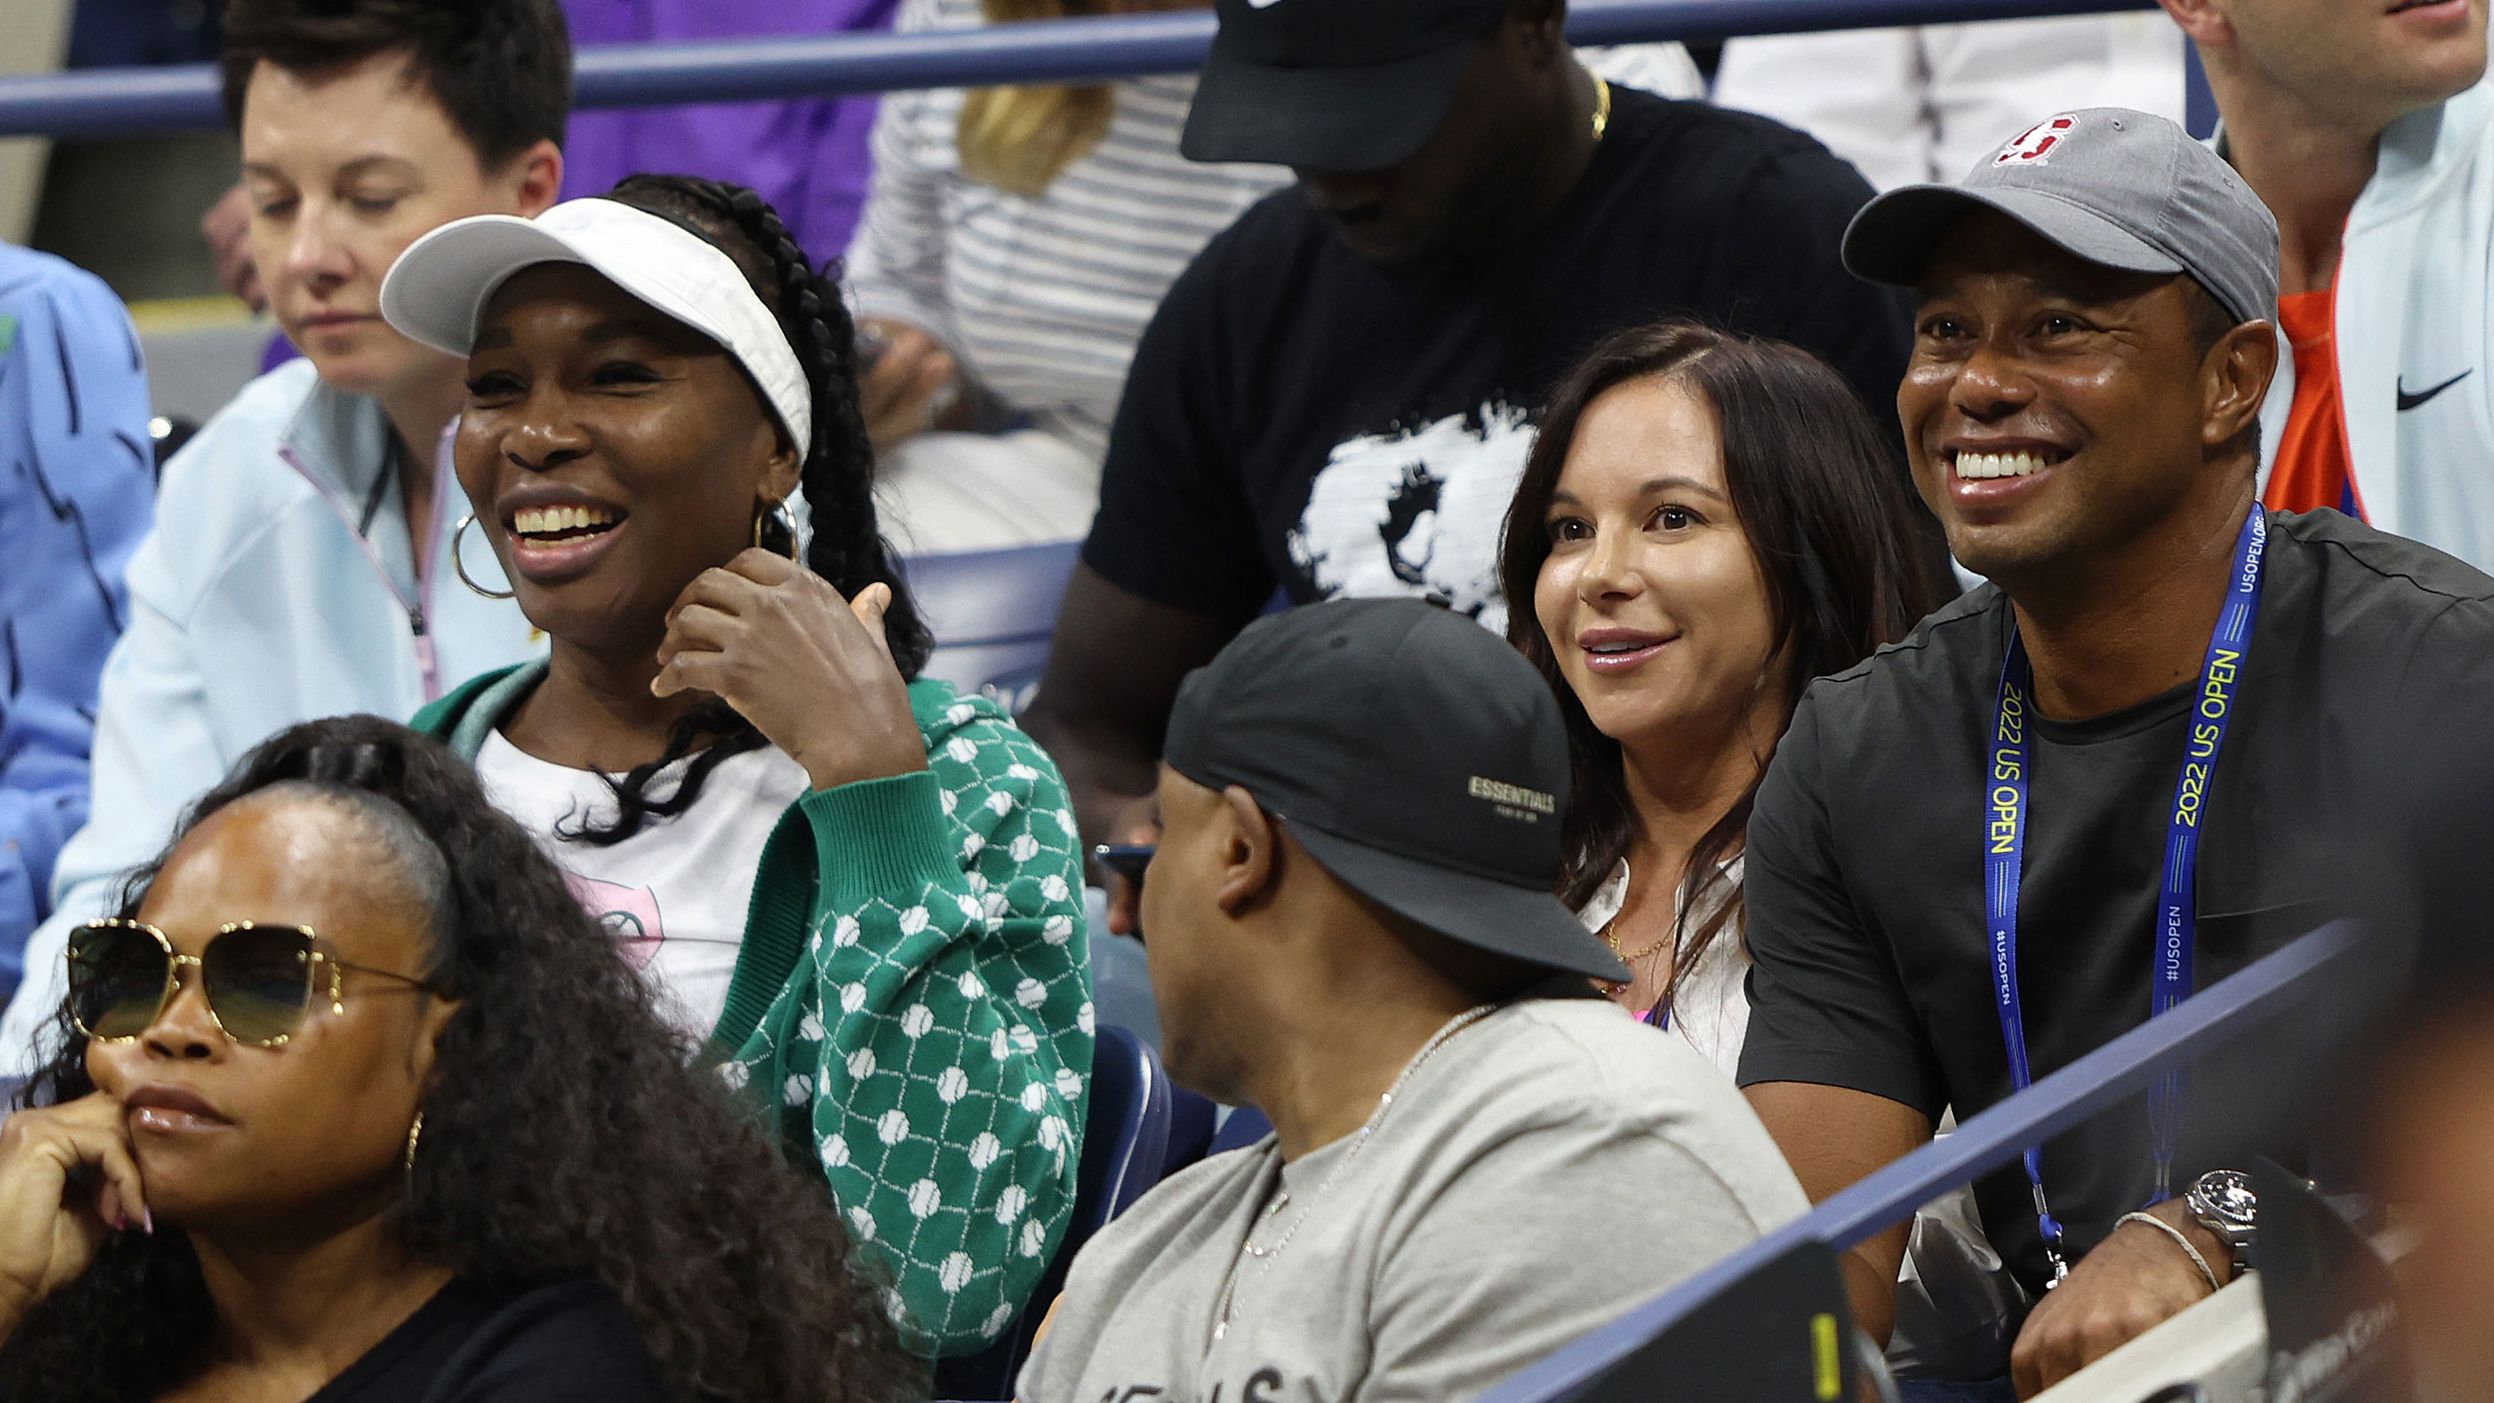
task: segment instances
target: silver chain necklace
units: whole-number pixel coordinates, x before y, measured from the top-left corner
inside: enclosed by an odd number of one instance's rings
[[[1271,1262],[1284,1251],[1319,1199],[1363,1151],[1406,1083],[1449,1039],[1497,1010],[1498,1005],[1485,1004],[1473,1007],[1447,1022],[1422,1046],[1380,1098],[1378,1104],[1356,1133],[1353,1145],[1308,1196],[1308,1200],[1274,1243],[1262,1248],[1245,1239],[1225,1281],[1212,1339],[1222,1340],[1231,1321],[1241,1269],[1251,1257],[1269,1271]],[[1271,1221],[1292,1201],[1286,1186],[1257,1218],[1258,1225]]]

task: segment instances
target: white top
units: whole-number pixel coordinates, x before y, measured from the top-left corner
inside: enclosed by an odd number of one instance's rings
[[[1729,1076],[1736,1076],[1749,1018],[1744,981],[1751,963],[1738,924],[1718,934],[1686,974],[1674,998],[1668,1027]],[[1598,932],[1624,908],[1630,881],[1629,867],[1623,859],[1605,885],[1594,893],[1578,914],[1586,929]],[[1719,868],[1725,883],[1712,890],[1726,894],[1739,890],[1743,872],[1743,857],[1736,854]],[[1685,889],[1674,891],[1674,925],[1678,923]],[[1642,1018],[1652,1010],[1637,1010]]]
[[[961,173],[956,137],[965,95],[959,88],[895,92],[884,97],[873,131],[874,174],[845,269],[860,313],[915,324],[951,349],[981,386],[1044,430],[1099,459],[1137,341],[1162,295],[1205,243],[1257,200],[1290,182],[1290,172],[1273,166],[1195,165],[1179,156],[1178,138],[1196,83],[1192,74],[1136,78],[1114,83],[1114,117],[1102,141],[1067,166],[1041,197],[1029,199],[974,181]],[[904,0],[894,26],[903,32],[982,28],[979,0]]]
[[[524,753],[495,730],[481,746],[475,767],[490,802],[537,836],[586,907],[622,944],[625,957],[651,980],[665,1017],[696,1039],[707,1038],[721,1015],[741,944],[763,847],[780,817],[811,785],[804,768],[774,746],[731,756],[711,771],[694,806],[674,819],[649,821],[640,832],[609,847],[563,839],[585,821],[611,822],[616,806],[605,780],[594,772],[557,765]],[[670,792],[689,760],[662,770],[652,786],[661,795]]]
[[[1197,79],[1188,73],[1114,82],[1114,119],[1100,142],[1068,165],[1041,196],[1028,199],[967,178],[961,171],[956,137],[965,94],[956,88],[886,94],[874,125],[872,181],[844,272],[861,315],[899,320],[921,328],[946,345],[983,387],[1040,428],[1099,460],[1140,333],[1169,287],[1207,242],[1258,200],[1291,182],[1290,172],[1277,166],[1195,164],[1183,159],[1177,145]],[[1671,43],[1584,51],[1580,56],[1609,79],[1676,97],[1700,97],[1703,85],[1684,49]],[[903,0],[894,28],[906,33],[983,27],[979,0]]]
[[[1726,43],[1713,92],[1720,105],[1766,114],[1806,131],[1859,169],[1879,189],[1927,180],[1954,183],[2027,126],[2054,112],[2094,106],[2123,106],[2183,121],[2185,102],[2185,43],[2169,17],[2151,10],[2144,13],[2046,17],[1918,27],[1737,38]]]

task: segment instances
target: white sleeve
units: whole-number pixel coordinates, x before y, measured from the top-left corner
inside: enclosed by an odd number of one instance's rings
[[[1811,134],[1880,189],[1934,178],[1934,129],[1929,113],[1919,31],[1908,28],[1736,39],[1726,44],[1713,93],[1717,104],[1769,116]]]
[[[1702,99],[1706,95],[1703,75],[1684,46],[1675,42],[1580,49],[1577,58],[1590,69],[1612,83],[1675,99]]]
[[[1937,26],[1925,30],[1924,58],[1929,77],[1928,101],[1934,126],[1934,179],[1954,181],[2028,127],[2057,112],[2096,106],[2122,106],[2183,121],[2185,100],[2185,63],[2182,32],[2163,13],[2129,15],[2088,15]]]

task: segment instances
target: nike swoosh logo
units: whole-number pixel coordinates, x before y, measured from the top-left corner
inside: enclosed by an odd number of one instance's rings
[[[2469,376],[2473,372],[2472,368],[2419,392],[2408,392],[2401,380],[2396,389],[2396,408],[2401,413],[2418,408]]]

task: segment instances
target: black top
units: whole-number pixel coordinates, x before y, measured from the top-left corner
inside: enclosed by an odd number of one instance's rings
[[[658,1403],[669,1398],[629,1316],[604,1285],[582,1280],[514,1294],[462,1280],[453,1282],[306,1403]]]
[[[1847,1087],[1962,1119],[2008,1096],[2010,1082],[1989,966],[1983,835],[1990,744],[2010,607],[1989,585],[1929,618],[1906,641],[1809,689],[1763,783],[1749,831],[1745,887],[1753,1011],[1739,1071],[1743,1085],[1787,1080]],[[2328,918],[2366,904],[2356,880],[2382,880],[2380,826],[2440,738],[2480,734],[2494,682],[2494,580],[2438,552],[2324,512],[2272,516],[2262,597],[2234,719],[2210,789],[2198,869],[2196,986],[2203,989]],[[2193,682],[2114,715],[2030,727],[2030,815],[2021,889],[2019,961],[2031,1066],[2039,1079],[2148,1017],[2153,916]],[[2144,1097],[2046,1145],[2042,1177],[2075,1253],[2083,1253],[2154,1189]],[[2279,1077],[2275,1039],[2199,1063],[2183,1102],[2175,1191],[2209,1167],[2249,1167],[2238,1114]],[[2047,1277],[2030,1191],[2015,1160],[1976,1185],[1985,1231],[2030,1289]],[[2299,1158],[2297,1144],[2258,1147]]]
[[[1340,243],[1295,187],[1266,198],[1210,243],[1174,285],[1142,338],[1111,436],[1098,515],[1082,556],[1106,580],[1141,598],[1228,620],[1244,620],[1281,589],[1300,604],[1329,596],[1444,595],[1462,612],[1496,623],[1495,541],[1527,451],[1530,418],[1558,376],[1606,333],[1675,315],[1794,342],[1833,361],[1888,423],[1909,345],[1909,317],[1897,293],[1852,279],[1837,264],[1838,236],[1871,192],[1861,176],[1808,138],[1763,118],[1616,88],[1612,120],[1583,177],[1533,235],[1454,274],[1400,275],[1365,262]]]

